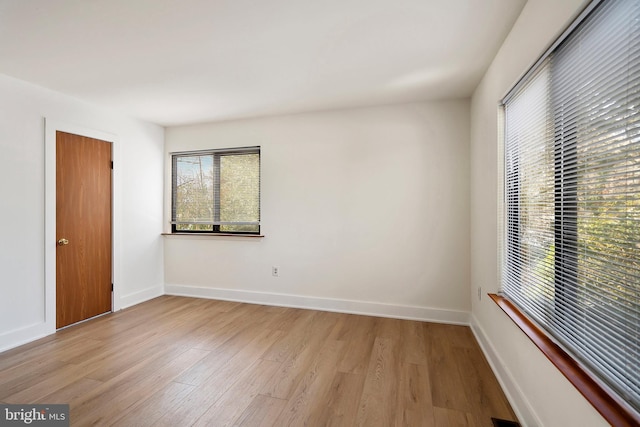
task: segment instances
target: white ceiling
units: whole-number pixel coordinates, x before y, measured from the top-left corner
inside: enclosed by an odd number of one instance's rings
[[[5,74],[97,104],[115,108],[127,114],[163,125],[172,125],[306,111],[434,99],[469,97],[519,14],[526,0],[0,0],[0,73]]]

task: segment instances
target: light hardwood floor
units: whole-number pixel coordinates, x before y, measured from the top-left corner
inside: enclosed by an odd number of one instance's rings
[[[180,297],[164,296],[137,306],[65,329],[51,336],[0,354],[0,403],[70,403],[72,425],[161,426],[460,426],[492,426],[491,417],[516,420],[513,413],[468,327]]]

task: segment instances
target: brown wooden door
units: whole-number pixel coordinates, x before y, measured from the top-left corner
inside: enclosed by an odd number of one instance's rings
[[[56,137],[56,238],[58,242],[56,261],[56,326],[60,328],[97,315],[110,311],[112,307],[112,232],[111,143],[104,141],[58,131]]]

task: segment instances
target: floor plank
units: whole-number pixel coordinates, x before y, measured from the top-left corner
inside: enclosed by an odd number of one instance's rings
[[[172,296],[163,296],[139,305],[67,328],[42,339],[0,354],[0,403],[69,403],[71,411],[71,425],[156,426],[362,426],[467,426],[492,427],[491,417],[515,420],[515,416],[469,327],[288,308]]]
[[[270,382],[280,367],[281,363],[275,362],[268,360],[258,360],[254,370],[260,375],[254,375],[246,381],[238,381],[230,388],[195,422],[194,426],[210,427],[208,426],[224,427],[231,426],[243,413],[247,409],[258,394],[260,389],[267,383]]]
[[[208,353],[198,349],[191,349],[181,352],[177,350],[168,351],[150,363],[146,363],[142,366],[135,366],[100,386],[84,397],[72,402],[70,418],[79,425],[108,424],[115,414],[119,414],[140,400],[142,396],[148,396],[158,389],[167,385],[186,368],[195,363]]]
[[[378,337],[374,343],[374,347],[371,357],[363,391],[359,406],[359,410],[356,425],[365,427],[374,426],[384,427],[393,425],[395,421],[395,413],[397,400],[399,372],[398,357],[397,353],[399,345],[394,339]]]
[[[350,373],[336,372],[333,380],[327,392],[324,400],[317,405],[318,409],[309,419],[308,425],[315,426],[351,426],[355,425],[358,409],[359,400],[364,386],[365,378],[365,374],[354,374]]]
[[[332,341],[326,343],[320,352],[316,354],[313,362],[291,396],[274,425],[281,426],[289,426],[312,425],[308,420],[319,411],[324,410],[324,402],[327,400],[326,395],[331,385],[326,378],[331,378],[335,375],[337,362],[344,350],[345,343],[341,341]]]
[[[238,419],[234,425],[234,427],[267,427],[276,426],[276,419],[283,410],[287,402],[286,400],[274,398],[262,395],[258,395]]]
[[[131,406],[121,414],[114,417],[108,424],[115,426],[125,425],[129,427],[148,427],[155,426],[160,418],[167,414],[178,410],[184,400],[195,388],[195,386],[179,383],[174,381],[159,389],[146,399],[142,400]]]
[[[219,399],[236,383],[250,381],[252,377],[259,374],[256,369],[260,358],[269,347],[283,334],[279,331],[259,330],[254,335],[253,339],[247,343],[246,347],[232,357],[223,365],[197,386],[186,398],[179,409],[173,412],[166,414],[154,425],[172,427],[186,425],[193,425]]]
[[[428,367],[424,364],[417,364],[402,362],[400,365],[400,374],[398,388],[398,397],[395,425],[399,427],[431,427],[435,426],[433,415],[433,405],[431,399],[431,394]]]

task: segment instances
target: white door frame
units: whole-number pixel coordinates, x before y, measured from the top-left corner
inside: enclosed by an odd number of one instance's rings
[[[56,235],[56,132],[60,131],[110,142],[112,143],[112,159],[114,163],[114,168],[112,174],[112,278],[113,282],[112,305],[112,311],[120,310],[121,306],[120,297],[120,277],[121,273],[120,250],[122,230],[121,211],[121,201],[119,194],[121,176],[120,169],[120,148],[117,136],[109,133],[51,119],[45,118],[45,222],[44,245],[45,271],[45,306],[44,319],[45,327],[48,333],[54,333],[56,329],[56,250],[57,246]]]

